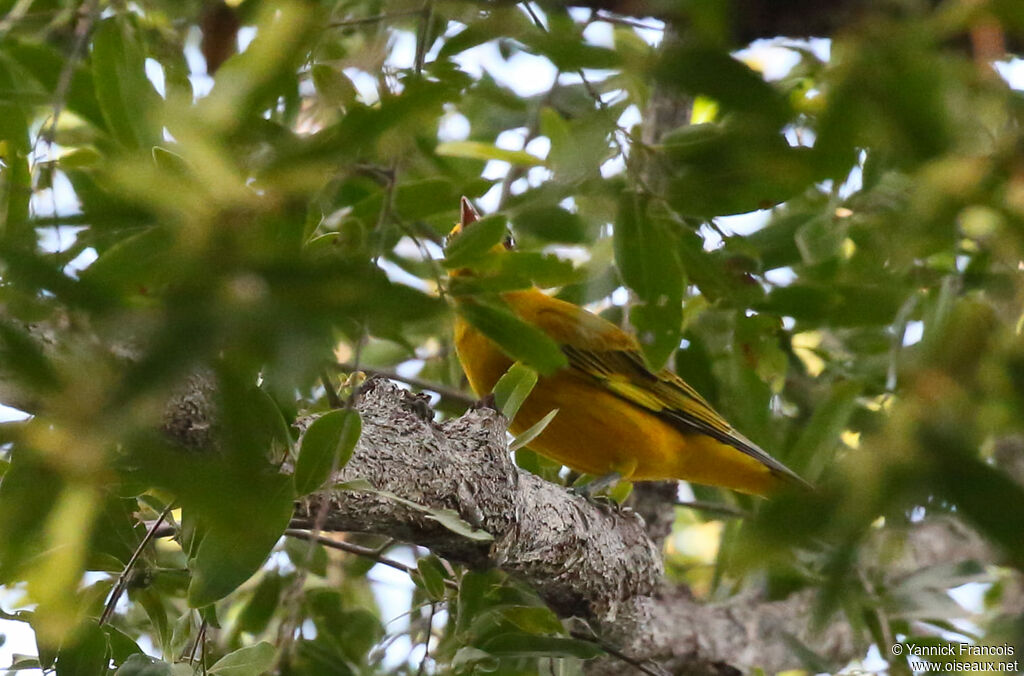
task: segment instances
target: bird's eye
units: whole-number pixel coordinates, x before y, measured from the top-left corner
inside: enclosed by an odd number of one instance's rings
[[[506,235],[503,241],[504,248],[507,250],[511,250],[515,248],[515,243],[514,238],[510,235]]]

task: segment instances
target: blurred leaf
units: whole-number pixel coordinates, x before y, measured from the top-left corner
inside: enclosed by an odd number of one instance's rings
[[[678,244],[670,225],[666,220],[648,217],[645,204],[635,195],[627,193],[621,199],[614,234],[616,261],[624,282],[635,292],[642,302],[630,309],[630,320],[637,332],[638,340],[652,369],[656,371],[661,369],[680,341],[682,324],[682,296],[684,285],[684,272],[678,254]]]
[[[32,182],[29,164],[30,147],[27,121],[22,111],[13,104],[0,100],[0,139],[4,140],[0,146],[0,213],[3,217],[0,227],[0,240],[8,245],[28,246],[32,241],[32,232],[26,228],[29,212],[29,204],[32,193]]]
[[[5,377],[20,383],[41,395],[53,392],[60,385],[56,369],[35,339],[21,327],[13,323],[0,319],[0,358],[4,362]]]
[[[172,234],[165,228],[153,227],[120,240],[108,249],[82,273],[81,278],[110,292],[127,295],[146,295],[159,291],[163,283],[173,278],[175,271],[167,269],[168,254],[175,242]]]
[[[543,160],[525,151],[519,151],[503,149],[483,143],[472,141],[448,141],[438,145],[435,151],[438,155],[471,159],[504,161],[514,165],[525,166],[540,166],[544,164]]]
[[[45,523],[54,506],[54,498],[61,490],[63,484],[58,474],[33,451],[20,445],[15,445],[11,457],[11,465],[0,483],[0,578],[6,583],[16,579],[20,566],[36,552]]]
[[[532,206],[528,204],[515,212],[513,219],[517,232],[527,233],[549,242],[586,243],[594,236],[594,228],[590,227],[579,215],[571,212],[562,207],[553,205],[540,205]]]
[[[121,144],[130,149],[149,148],[158,143],[160,126],[156,118],[160,99],[145,74],[145,53],[132,22],[121,17],[112,17],[102,21],[93,36],[92,68],[96,94],[103,115],[112,134]]]
[[[858,326],[885,324],[892,322],[903,300],[903,290],[892,286],[836,284],[826,285],[796,283],[783,287],[777,287],[771,291],[765,300],[756,306],[759,311],[772,313],[783,316],[790,316],[809,325]]]
[[[238,630],[258,635],[266,629],[278,607],[279,600],[284,587],[284,578],[276,571],[268,571],[260,581],[250,598],[243,607],[237,621]]]
[[[268,464],[243,456],[231,461],[217,457],[191,456],[188,463],[181,463],[181,451],[164,445],[161,440],[150,439],[136,441],[137,451],[122,462],[132,466],[132,473],[140,480],[172,491],[180,502],[191,526],[182,534],[192,576],[188,590],[188,604],[194,608],[205,606],[229,594],[259,569],[286,528],[292,516],[295,493],[291,477],[278,473]]]
[[[208,671],[213,674],[220,674],[224,676],[259,676],[267,672],[273,663],[276,649],[269,643],[264,641],[251,646],[239,649],[226,655],[213,664]]]
[[[257,27],[256,36],[245,51],[227,60],[217,72],[213,89],[199,104],[198,111],[209,124],[229,130],[233,130],[252,117],[257,115],[280,95],[283,89],[293,82],[293,69],[306,58],[307,50],[302,46],[309,43],[316,16],[311,9],[299,2],[283,1],[262,8],[256,20]]]
[[[295,468],[296,493],[301,496],[316,491],[329,479],[331,472],[343,468],[351,457],[361,432],[361,420],[357,411],[348,409],[331,411],[318,418],[310,426],[304,434]]]
[[[663,50],[655,71],[655,78],[664,84],[692,95],[703,95],[714,99],[726,110],[749,116],[759,116],[767,127],[778,130],[792,114],[784,97],[764,80],[762,76],[729,54],[726,50],[679,44]]]
[[[502,617],[526,633],[535,635],[564,633],[564,628],[560,620],[550,608],[534,606],[505,606],[498,611]]]
[[[65,68],[69,69],[69,80],[64,102],[68,109],[100,130],[106,130],[106,123],[97,98],[98,95],[92,73],[86,65],[66,60],[65,55],[50,45],[36,40],[22,40],[14,39],[7,41],[4,47],[4,53],[14,59],[20,67],[29,72],[47,92],[56,91]]]
[[[311,75],[315,86],[319,94],[332,106],[344,108],[357,101],[358,92],[351,80],[342,72],[327,64],[314,64],[311,69]]]
[[[56,676],[105,676],[107,672],[107,667],[110,657],[110,650],[106,633],[97,625],[90,623],[86,623],[67,641],[61,647],[58,653],[56,663]]]
[[[115,672],[115,676],[172,676],[172,669],[170,664],[156,659],[146,655],[139,654],[130,656]]]
[[[824,214],[806,221],[796,230],[794,238],[795,243],[805,264],[810,265],[817,265],[837,256],[846,237],[845,221]]]
[[[346,608],[345,600],[338,591],[317,588],[305,596],[310,609],[310,614],[317,629],[318,638],[322,637],[330,650],[343,660],[355,665],[364,662],[367,654],[375,644],[384,634],[380,621],[366,609],[358,608]]]
[[[803,426],[802,432],[786,457],[787,463],[794,468],[806,479],[813,482],[821,476],[824,469],[833,461],[842,433],[846,430],[857,403],[857,398],[863,390],[863,384],[853,381],[846,381],[834,384],[827,396],[816,405],[810,419]]]
[[[709,217],[743,213],[771,207],[800,193],[821,178],[809,149],[790,146],[781,134],[733,122],[726,124],[703,124],[686,126],[669,133],[663,139],[664,153],[670,164],[668,200],[674,209],[686,216]]]
[[[328,556],[324,546],[314,542],[295,538],[285,538],[284,549],[292,563],[298,568],[304,569],[322,577],[327,576]],[[348,488],[343,484],[338,484],[333,487],[337,490],[357,490]]]
[[[486,641],[480,646],[482,650],[493,655],[523,657],[572,657],[580,659],[591,659],[604,654],[603,650],[595,644],[576,639],[557,637],[540,636],[523,633],[509,633],[496,636]]]
[[[613,50],[585,43],[576,38],[545,31],[537,30],[519,37],[530,49],[547,57],[560,71],[575,71],[581,69],[605,69],[614,68],[620,64],[621,56]]]
[[[968,434],[954,419],[928,420],[918,430],[918,439],[922,448],[928,450],[930,462],[926,468],[933,473],[932,479],[950,501],[958,506],[958,513],[1001,547],[1012,565],[1019,569],[1024,568],[1024,543],[1018,538],[1020,523],[1019,512],[1014,505],[1024,504],[1024,488],[1004,473],[978,458]]]

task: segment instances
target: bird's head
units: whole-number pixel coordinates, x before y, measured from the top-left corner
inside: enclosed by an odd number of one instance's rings
[[[460,221],[454,225],[447,238],[446,249],[450,254],[459,247],[459,240],[464,237],[480,220],[485,222],[479,227],[494,228],[500,228],[502,232],[500,241],[489,248],[482,249],[480,253],[486,252],[490,254],[504,253],[515,248],[513,239],[503,224],[500,225],[490,217],[483,219],[467,197],[462,196],[460,207]],[[455,276],[462,276],[472,274],[471,270],[464,268],[456,268],[449,273]],[[489,233],[481,233],[488,243],[495,241]],[[475,249],[476,243],[472,243],[469,248]]]

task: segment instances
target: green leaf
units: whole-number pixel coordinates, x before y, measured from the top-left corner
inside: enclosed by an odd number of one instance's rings
[[[863,384],[853,381],[835,383],[825,399],[817,404],[811,417],[803,426],[803,430],[787,457],[789,464],[798,469],[804,478],[812,482],[818,478],[826,466],[832,461],[842,433],[846,428],[856,408],[856,401],[863,388]]]
[[[344,663],[359,664],[365,662],[367,654],[384,634],[380,621],[372,612],[363,608],[346,609],[348,599],[335,590],[321,589],[313,589],[306,593],[306,604],[317,631],[319,639],[324,639],[324,645]]]
[[[857,326],[884,325],[892,322],[905,298],[905,290],[896,285],[884,286],[876,284],[849,284],[837,283],[831,284],[795,283],[784,287],[777,287],[762,301],[755,304],[755,309],[783,316],[790,316],[811,326],[827,325],[838,326]]]
[[[778,129],[788,120],[792,113],[785,98],[758,73],[729,54],[726,50],[690,45],[677,45],[663,51],[654,76],[663,83],[692,95],[704,95],[717,101],[724,109],[748,116],[758,115],[767,126]]]
[[[557,205],[527,205],[514,212],[513,219],[517,233],[527,233],[548,242],[581,243],[588,243],[594,237],[594,229],[577,214]]]
[[[182,654],[189,643],[194,627],[193,619],[194,613],[193,609],[188,609],[174,622],[171,637],[170,647],[173,654]]]
[[[190,607],[202,608],[226,596],[259,570],[288,525],[293,513],[295,493],[292,477],[281,473],[265,459],[254,453],[192,455],[183,463],[181,450],[154,435],[135,439],[128,445],[132,452],[122,460],[124,473],[139,483],[172,491],[182,506],[182,542],[192,574],[187,595]]]
[[[668,162],[668,201],[674,209],[683,215],[705,218],[749,212],[770,207],[792,197],[813,186],[814,182],[825,177],[816,166],[811,149],[790,146],[783,135],[775,131],[744,125],[734,119],[726,123],[689,125],[666,134],[663,140],[664,155]]]
[[[39,396],[50,392],[57,388],[60,382],[55,368],[40,346],[25,329],[12,322],[0,319],[0,359],[4,365],[5,378],[16,381],[32,390]]]
[[[129,657],[117,670],[114,676],[172,676],[172,665],[143,654],[137,654]]]
[[[492,390],[495,398],[495,404],[508,420],[514,419],[521,406],[537,383],[538,375],[536,371],[518,362],[513,364],[497,382]]]
[[[796,231],[794,240],[805,265],[816,265],[836,257],[840,253],[842,245],[846,237],[847,219],[838,219],[824,213],[803,223]]]
[[[275,654],[275,647],[266,641],[250,646],[236,650],[226,655],[212,665],[209,669],[209,673],[225,676],[260,676],[268,671],[273,663]]]
[[[344,467],[351,457],[361,432],[361,420],[357,410],[333,410],[316,419],[304,433],[295,469],[295,477],[296,491],[298,495],[306,495],[319,489],[330,477],[331,473]]]
[[[27,226],[30,200],[33,192],[29,161],[30,149],[28,126],[25,114],[17,105],[4,101],[0,101],[0,149],[0,216],[0,239],[8,246],[15,245],[28,246],[35,245],[34,232]]]
[[[57,656],[56,665],[57,676],[106,676],[110,652],[107,636],[101,627],[92,623],[87,623],[77,631],[75,636],[61,646]]]
[[[533,50],[549,58],[560,71],[574,71],[585,68],[594,69],[609,69],[617,67],[621,62],[621,55],[610,49],[588,44],[575,35],[559,35],[553,32],[543,32],[539,30],[519,38]]]
[[[564,628],[560,620],[550,608],[541,606],[506,606],[497,610],[502,618],[510,622],[526,633],[535,635],[546,634],[556,634],[564,632]]]
[[[301,2],[282,1],[262,8],[254,22],[257,26],[256,37],[244,52],[229,59],[217,72],[213,89],[198,105],[198,112],[209,125],[228,130],[236,129],[241,123],[259,115],[295,84],[294,76],[295,68],[307,58],[311,32],[316,28],[315,14]]]
[[[509,451],[516,451],[521,448],[526,447],[544,431],[557,414],[560,409],[554,409],[547,414],[540,420],[514,439],[514,440],[509,446]]]
[[[96,90],[90,69],[78,60],[69,60],[64,53],[51,45],[38,40],[16,40],[9,33],[4,48],[5,53],[13,58],[21,68],[35,78],[46,92],[56,92],[62,77],[66,77],[65,70],[69,71],[70,77],[64,101],[68,109],[100,130],[106,129],[105,122],[96,95]],[[61,157],[62,164],[65,158]]]
[[[209,525],[188,565],[193,574],[188,591],[188,604],[194,608],[203,607],[228,595],[255,573],[262,565],[289,523],[292,515],[294,490],[289,477],[271,475],[258,478],[248,476],[245,496],[225,495],[224,515],[209,521]],[[224,516],[229,514],[234,516],[230,523]],[[246,528],[240,530],[239,523],[247,523]],[[256,509],[257,496],[262,499]]]
[[[0,484],[0,580],[7,582],[17,579],[20,566],[36,553],[47,520],[54,506],[54,497],[60,493],[63,484],[55,469],[38,456],[33,450],[18,444],[12,450],[11,464]]]
[[[545,161],[525,151],[518,151],[499,148],[495,146],[480,142],[464,140],[465,141],[451,141],[440,143],[435,150],[436,154],[443,156],[482,160],[494,160],[507,162],[513,165],[530,167],[535,166],[543,166]]]
[[[469,646],[462,646],[456,652],[451,662],[452,669],[457,670],[469,667],[473,670],[470,673],[477,671],[485,673],[498,670],[499,663],[497,659],[492,655],[477,648]]]
[[[357,101],[358,92],[351,80],[342,72],[329,65],[319,63],[312,66],[311,73],[314,85],[321,96],[329,104],[336,107],[345,108]]]
[[[448,578],[448,574],[439,558],[434,555],[430,555],[420,558],[417,562],[417,568],[418,576],[423,588],[432,600],[439,601],[446,599],[446,586],[445,582]]]
[[[486,254],[499,245],[508,234],[506,218],[502,215],[491,215],[465,226],[458,234],[451,237],[446,247],[444,264],[446,268],[452,269],[463,267]]]
[[[93,35],[92,64],[97,99],[108,127],[115,139],[127,148],[150,148],[159,141],[159,128],[155,116],[160,99],[145,73],[145,55],[136,35],[132,22],[119,16],[103,20]]]
[[[268,571],[258,585],[250,598],[246,603],[238,617],[237,626],[239,630],[254,634],[259,634],[267,627],[277,608],[280,596],[284,586],[282,576],[276,571]]]
[[[175,243],[174,236],[167,228],[151,227],[131,236],[121,239],[101,254],[96,261],[81,273],[81,279],[104,289],[109,293],[145,295],[159,291],[160,286],[173,278],[174,271],[168,269],[167,264],[171,259],[168,255]]]
[[[284,543],[284,549],[295,566],[308,571],[322,577],[327,576],[328,557],[325,547],[319,543],[299,538],[287,537]],[[335,490],[344,490],[335,485]]]
[[[108,624],[102,628],[107,635],[111,651],[111,658],[115,664],[124,664],[131,656],[144,653],[135,641],[121,630]]]
[[[428,507],[406,499],[392,492],[374,488],[370,486],[353,489],[382,496],[422,513],[454,533],[471,540],[479,542],[493,541],[493,535],[484,530],[475,528],[460,517],[458,513],[450,509]]]
[[[682,326],[682,296],[685,278],[679,255],[679,243],[670,223],[663,219],[650,218],[646,212],[646,206],[636,194],[625,193],[621,199],[614,232],[614,244],[616,260],[623,280],[643,301],[630,309],[630,319],[637,331],[638,340],[652,369],[660,370],[680,342]]]
[[[549,657],[590,659],[603,655],[604,651],[596,644],[571,638],[540,636],[524,633],[504,633],[496,636],[482,643],[479,648],[490,654],[503,657]]]
[[[496,343],[508,355],[514,360],[522,362],[543,374],[548,374],[566,365],[567,361],[558,344],[539,329],[521,320],[507,309],[466,299],[458,303],[458,311],[471,325]]]

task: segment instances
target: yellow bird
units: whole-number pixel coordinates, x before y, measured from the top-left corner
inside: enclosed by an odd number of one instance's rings
[[[546,295],[537,288],[500,294],[515,316],[543,331],[561,347],[569,364],[551,375],[542,375],[510,424],[512,434],[522,434],[555,408],[558,412],[541,434],[529,444],[530,448],[577,471],[603,476],[616,475],[628,480],[682,480],[723,487],[750,494],[767,495],[786,482],[807,486],[806,482],[730,426],[690,385],[669,370],[652,373],[646,366],[635,339],[615,325],[578,306]],[[498,346],[459,316],[455,328],[455,347],[470,384],[478,396],[485,396],[514,362]],[[451,233],[454,237],[480,217],[463,197],[461,221]],[[454,276],[473,274],[467,270],[456,270]]]

